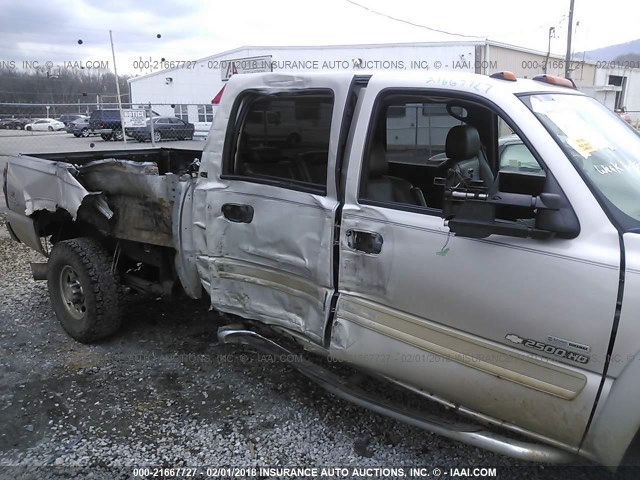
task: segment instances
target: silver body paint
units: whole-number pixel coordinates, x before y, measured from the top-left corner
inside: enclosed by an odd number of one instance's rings
[[[331,355],[458,406],[460,410],[572,452],[616,466],[640,425],[640,412],[635,406],[640,388],[637,381],[640,301],[630,293],[640,289],[640,242],[637,235],[625,234],[626,286],[613,358],[603,381],[619,289],[621,257],[619,235],[584,182],[546,130],[515,94],[524,92],[567,91],[526,80],[509,82],[460,73],[374,74],[360,92],[345,151],[341,180],[336,178],[336,163],[345,107],[354,76],[347,74],[262,74],[234,76],[227,85],[204,150],[198,179],[174,181],[169,211],[177,274],[189,296],[199,297],[201,285],[210,295],[213,308],[291,331],[329,351]],[[407,89],[424,94],[443,90],[473,95],[494,106],[519,127],[564,191],[580,222],[580,234],[574,239],[533,240],[494,235],[483,240],[451,236],[439,213],[416,213],[360,203],[358,193],[365,144],[376,99],[387,88]],[[235,99],[247,89],[273,93],[313,88],[331,89],[334,95],[326,196],[226,177],[222,173],[223,152]],[[22,171],[12,159],[9,164],[10,223],[17,226],[38,209],[66,208],[73,217],[88,191],[62,168],[33,158]],[[524,347],[517,338],[559,345],[564,341],[588,348],[589,363],[582,364]],[[348,230],[375,232],[385,239],[379,254],[368,254],[349,248]],[[222,204],[250,205],[255,211],[252,223],[234,223],[222,216]],[[64,184],[42,191],[42,199],[35,200],[33,193],[45,174]],[[33,234],[26,223],[18,237],[33,246]],[[336,182],[344,183],[344,200],[338,197]],[[339,271],[334,272],[334,255],[337,250]],[[332,298],[337,291],[339,297],[332,313]]]

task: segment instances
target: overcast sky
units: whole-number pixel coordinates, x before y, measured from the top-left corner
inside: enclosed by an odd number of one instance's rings
[[[61,0],[31,1],[0,0],[0,62],[15,61],[20,66],[23,61],[58,62],[97,60],[108,60],[112,66],[108,29],[113,31],[119,73],[136,74],[132,63],[138,57],[174,60],[193,60],[242,46],[313,45],[453,41],[489,39],[543,51],[547,49],[549,27],[555,27],[556,38],[552,39],[552,52],[562,54],[566,48],[569,0],[538,0],[534,2],[511,0],[453,0],[447,1],[385,0],[226,0],[222,1],[172,0],[135,1],[111,0],[90,2],[86,0],[65,1]],[[580,22],[575,31],[575,51],[588,50],[634,40],[639,37],[640,4],[630,0],[575,0],[574,22]],[[477,37],[473,38],[439,33],[390,19],[370,10],[442,31]]]

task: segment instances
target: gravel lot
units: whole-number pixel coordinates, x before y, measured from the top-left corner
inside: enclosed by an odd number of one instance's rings
[[[613,478],[605,469],[591,465],[579,467],[553,467],[527,464],[457,443],[377,415],[333,397],[285,365],[260,361],[255,354],[216,344],[216,330],[221,320],[208,310],[207,302],[169,301],[130,296],[124,328],[115,337],[91,347],[73,341],[61,329],[51,310],[45,282],[35,282],[30,278],[29,261],[42,261],[38,254],[10,240],[4,226],[4,214],[0,215],[0,476],[19,479],[31,472],[34,478],[102,475],[106,478],[132,478],[132,467],[257,466],[394,466],[440,468],[444,471],[470,466],[497,467],[497,478]],[[43,467],[38,472],[24,470],[24,466]]]

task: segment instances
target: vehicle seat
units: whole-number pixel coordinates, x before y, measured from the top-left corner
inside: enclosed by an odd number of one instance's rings
[[[242,170],[241,174],[250,175],[266,176],[294,180],[301,180],[301,177],[293,161],[283,156],[282,152],[278,149],[273,147],[255,147],[243,152]]]
[[[448,163],[450,168],[456,167],[463,177],[484,181],[485,186],[490,187],[494,181],[494,177],[493,173],[482,148],[479,134],[476,128],[470,125],[460,125],[451,128],[447,135],[445,149],[446,155],[450,160]]]
[[[382,145],[375,143],[372,147],[369,158],[369,167],[368,180],[364,197],[370,200],[382,201],[427,206],[421,190],[413,186],[411,183],[404,179],[387,175],[388,171],[388,163],[386,157],[386,153]]]

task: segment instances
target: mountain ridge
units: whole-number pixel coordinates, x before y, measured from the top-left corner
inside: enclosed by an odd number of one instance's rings
[[[640,58],[640,38],[632,41],[600,48],[584,52],[585,59],[599,61],[606,61],[626,59],[636,59]],[[576,57],[581,58],[583,53],[576,54]]]

